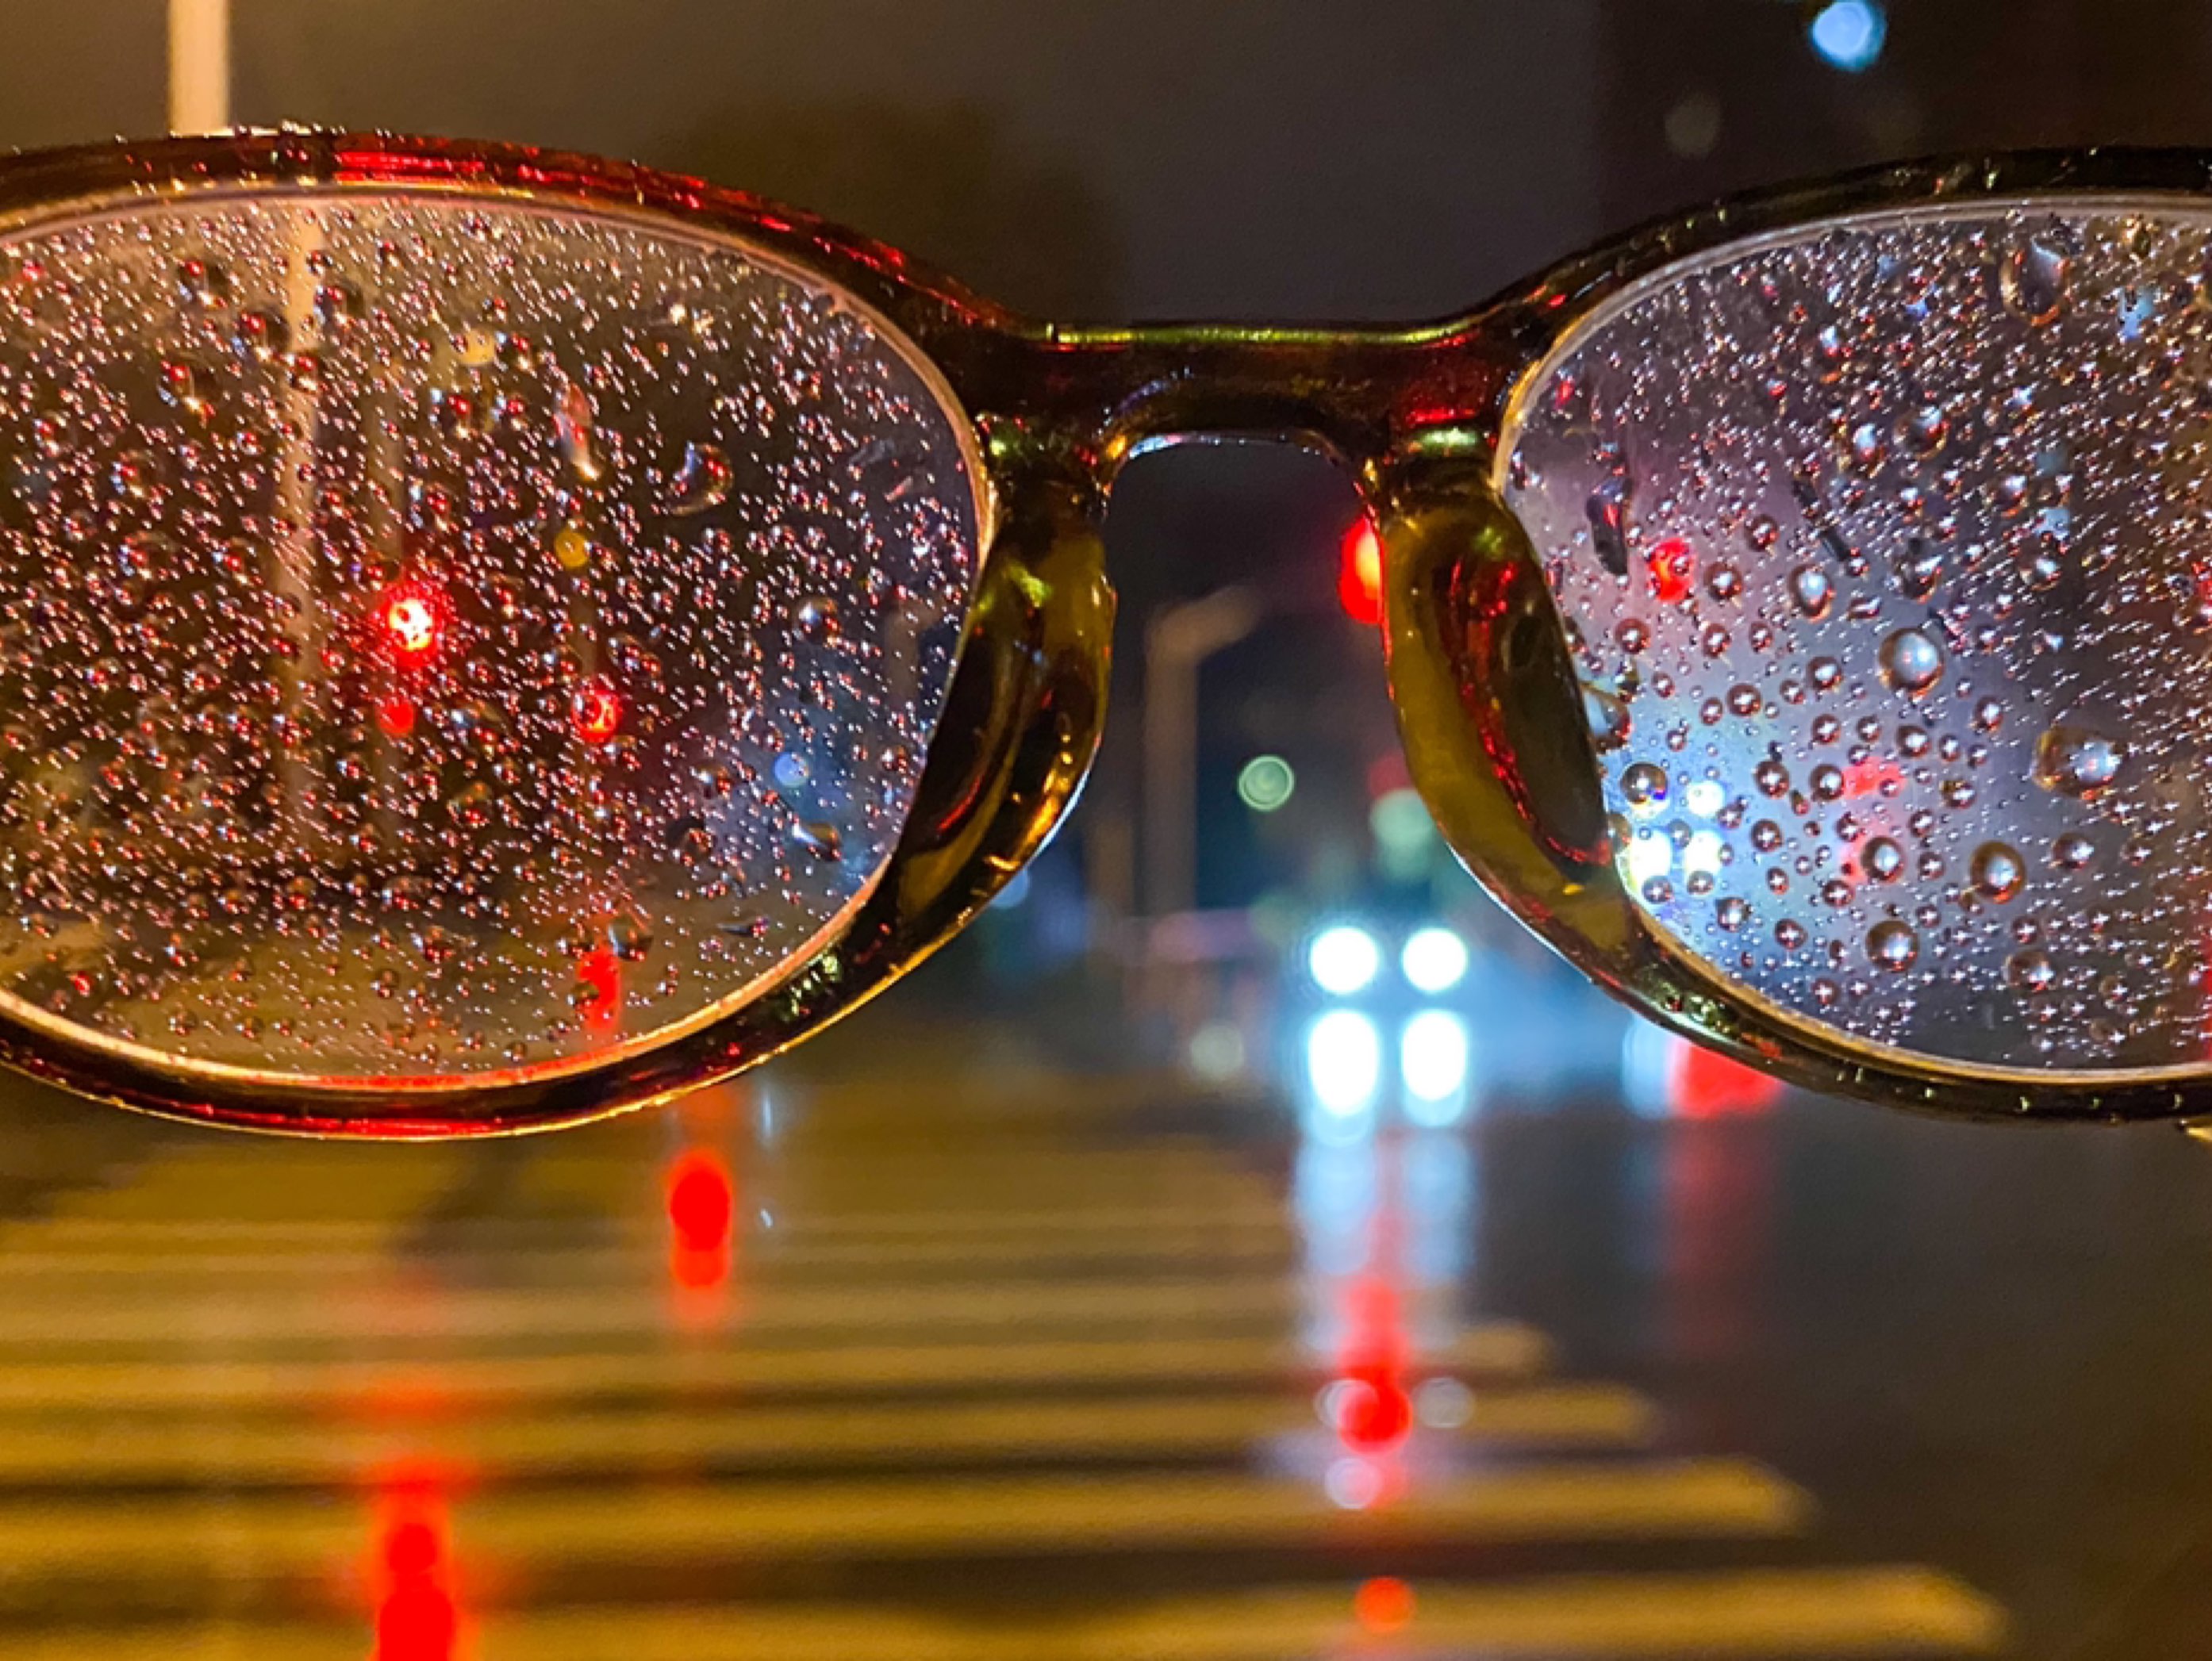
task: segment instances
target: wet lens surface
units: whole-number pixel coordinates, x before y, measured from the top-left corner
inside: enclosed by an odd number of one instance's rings
[[[1817,227],[1646,281],[1583,327],[1525,388],[1507,444],[1506,494],[1544,559],[1585,681],[1624,878],[1650,914],[1697,956],[1776,1003],[1861,1040],[1954,1060],[2041,1070],[2201,1065],[2212,1037],[2204,967],[2212,908],[2212,214],[2173,203],[1936,210]]]
[[[69,1027],[182,1059],[322,1080],[434,1081],[580,1062],[724,1007],[802,953],[869,890],[902,823],[945,688],[976,560],[977,496],[957,415],[903,344],[841,297],[743,252],[627,222],[394,192],[162,206],[17,238],[0,247],[0,992]]]

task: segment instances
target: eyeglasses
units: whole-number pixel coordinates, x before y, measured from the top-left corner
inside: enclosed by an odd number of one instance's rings
[[[1389,671],[1414,779],[1451,844],[1495,896],[1580,967],[1650,1016],[1800,1082],[1950,1114],[2181,1118],[2212,1103],[2212,198],[2202,156],[2112,152],[1912,166],[1742,200],[1634,234],[1429,329],[1057,328],[1012,315],[873,242],[696,182],[565,155],[424,140],[279,133],[29,155],[0,179],[0,1054],[20,1069],[125,1105],[205,1121],[326,1133],[430,1136],[560,1125],[665,1097],[763,1060],[861,1003],[952,934],[1036,852],[1073,803],[1100,734],[1112,605],[1098,524],[1117,468],[1144,447],[1236,431],[1295,434],[1351,467],[1382,535]]]

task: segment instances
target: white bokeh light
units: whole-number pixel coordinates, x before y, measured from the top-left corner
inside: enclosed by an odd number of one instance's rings
[[[1417,930],[1406,942],[1401,955],[1401,968],[1407,982],[1420,992],[1436,994],[1448,991],[1463,980],[1469,965],[1469,955],[1465,943],[1451,930],[1437,925]]]
[[[1373,982],[1381,967],[1382,952],[1374,935],[1353,924],[1339,924],[1326,930],[1315,937],[1308,949],[1308,968],[1316,984],[1323,991],[1336,996],[1348,996],[1362,991]]]

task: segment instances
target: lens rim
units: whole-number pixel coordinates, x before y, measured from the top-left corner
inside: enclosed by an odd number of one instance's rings
[[[1097,563],[1096,488],[1056,482],[1024,446],[1000,441],[972,399],[1018,325],[1008,313],[879,244],[757,198],[617,163],[507,146],[412,138],[284,131],[33,154],[0,163],[0,238],[198,200],[424,192],[617,220],[696,244],[728,246],[811,285],[836,286],[926,378],[963,445],[975,487],[979,544],[960,651],[908,822],[868,888],[765,985],[605,1053],[508,1073],[326,1081],[160,1056],[15,1004],[0,1004],[0,1064],[78,1093],[157,1115],[240,1128],[321,1136],[437,1137],[507,1133],[574,1124],[677,1095],[757,1064],[874,996],[939,944],[1016,872],[1065,810],[1095,749],[1112,603]]]
[[[1474,314],[1474,331],[1513,344],[1520,361],[1475,444],[1407,446],[1380,471],[1390,675],[1413,774],[1448,840],[1507,906],[1579,968],[1648,1019],[1801,1085],[1940,1117],[1984,1119],[2189,1121],[2212,1112],[2212,1067],[2043,1070],[1954,1062],[1851,1038],[1735,983],[1673,938],[1626,890],[1608,852],[1587,837],[1597,776],[1595,755],[1583,755],[1592,795],[1567,803],[1513,787],[1541,764],[1540,747],[1589,748],[1571,675],[1514,660],[1495,621],[1500,594],[1543,617],[1560,641],[1566,637],[1536,554],[1501,497],[1517,406],[1573,341],[1650,285],[1771,239],[1902,214],[2119,204],[2212,206],[2212,153],[2168,150],[2033,151],[1880,167],[1818,184],[1759,191],[1645,226],[1555,266]]]

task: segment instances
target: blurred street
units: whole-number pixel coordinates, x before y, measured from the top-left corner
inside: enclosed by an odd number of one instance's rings
[[[1295,1085],[1200,1088],[1166,1074],[1069,1070],[1013,1029],[939,1022],[902,993],[804,1059],[675,1109],[553,1137],[468,1145],[339,1147],[177,1131],[9,1085],[0,1276],[0,1646],[9,1657],[653,1658],[918,1661],[1421,1656],[2196,1654],[2212,1404],[2201,1386],[2212,1258],[2212,1152],[2175,1136],[1959,1130],[1811,1100],[1632,1112],[1603,1095],[1496,1100],[1452,1125],[1313,1113]]]

